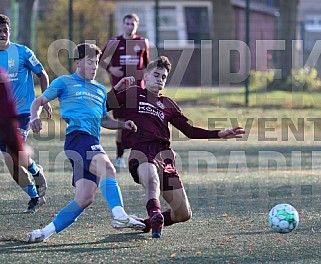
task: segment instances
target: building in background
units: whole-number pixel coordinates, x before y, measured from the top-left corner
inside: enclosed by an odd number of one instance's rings
[[[182,0],[168,1],[159,1],[159,42],[156,44],[155,27],[155,1],[143,1],[117,0],[115,4],[115,18],[117,27],[121,33],[122,17],[127,13],[134,12],[138,14],[141,19],[139,33],[148,37],[157,48],[153,55],[166,55],[170,57],[174,65],[179,65],[179,70],[173,71],[173,77],[168,81],[170,85],[211,86],[219,83],[224,79],[224,72],[235,72],[241,75],[246,75],[245,61],[241,59],[244,51],[242,47],[245,40],[246,29],[245,24],[245,16],[246,0],[212,0],[186,1]],[[256,55],[256,40],[272,40],[276,38],[278,9],[269,1],[252,0],[250,6],[250,25],[249,32],[251,40],[249,44],[251,55],[250,63],[251,69],[260,70],[266,70],[268,64],[265,56]],[[220,40],[240,41],[236,51],[220,57]],[[231,55],[231,63],[225,64],[221,59]],[[270,54],[269,60],[273,59]]]
[[[312,50],[316,51],[316,55],[312,57],[307,66],[311,67],[315,67],[320,74],[321,70],[321,63],[319,57],[321,53],[321,44],[320,40],[321,32],[321,1],[317,0],[303,0],[305,1],[300,1],[298,15],[299,26],[298,27],[298,39],[302,40],[302,42],[298,48],[302,51],[303,57],[303,65],[307,62],[308,58],[311,54]],[[302,65],[297,65],[298,67],[302,66]]]

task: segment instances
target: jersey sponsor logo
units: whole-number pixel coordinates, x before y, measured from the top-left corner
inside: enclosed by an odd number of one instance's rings
[[[143,102],[139,102],[138,111],[139,113],[150,114],[156,116],[163,121],[164,121],[165,116],[163,112],[158,109],[153,105],[149,103]]]
[[[8,73],[8,76],[11,82],[16,81],[18,81],[18,76],[17,78],[18,74],[19,73]]]
[[[10,58],[8,61],[8,67],[11,68],[14,66],[15,62],[13,58]]]
[[[40,64],[40,63],[34,55],[32,55],[29,59],[29,61],[33,67],[34,67],[39,64]]]
[[[138,65],[139,63],[139,57],[135,55],[121,55],[120,58],[120,65]]]
[[[102,91],[99,89],[96,90],[96,91],[99,95],[103,96],[104,95],[103,91]]]

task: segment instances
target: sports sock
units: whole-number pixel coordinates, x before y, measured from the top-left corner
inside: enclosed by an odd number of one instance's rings
[[[55,226],[52,221],[51,223],[47,225],[47,226],[42,229],[43,233],[45,237],[45,239],[46,239],[52,235],[56,231]]]
[[[161,212],[160,208],[161,208],[159,200],[155,199],[157,198],[153,198],[149,200],[146,205],[147,212],[150,218],[151,217],[155,214]]]
[[[115,206],[112,210],[112,212],[114,219],[120,220],[124,220],[128,219],[128,215],[127,214],[123,208],[124,207],[119,206]]]
[[[39,172],[39,168],[36,164],[35,161],[32,161],[32,164],[28,167],[28,171],[33,175],[35,175]]]
[[[124,153],[124,151],[123,144],[120,142],[116,142],[117,151],[116,155],[118,156],[116,157],[122,157]]]
[[[117,182],[116,179],[109,178],[105,178],[100,181],[100,188],[102,195],[106,201],[110,209],[112,210],[116,207],[120,207],[123,208],[123,202],[121,192]],[[121,210],[116,209],[117,212]]]
[[[55,227],[55,231],[58,233],[66,228],[76,221],[78,216],[82,213],[84,209],[79,206],[74,199],[68,205],[59,212],[52,222],[53,223]]]
[[[170,214],[171,210],[169,210],[171,209],[167,210],[163,212],[162,213],[162,214],[164,218],[164,226],[168,226],[173,224],[175,223],[172,219]]]
[[[30,197],[30,198],[34,198],[39,197],[37,191],[36,186],[32,184],[31,184],[27,185],[28,186],[22,188],[24,192],[25,191]]]

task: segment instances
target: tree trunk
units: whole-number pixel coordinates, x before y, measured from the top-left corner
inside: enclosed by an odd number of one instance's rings
[[[287,77],[290,76],[292,68],[292,40],[296,40],[297,17],[299,0],[290,0],[292,1],[284,0],[279,0],[279,10],[280,14],[278,26],[278,40],[285,40],[285,50],[278,52],[277,60],[277,64],[282,71],[282,75],[281,82],[286,81]]]
[[[19,0],[17,1],[18,5],[18,9],[19,19],[18,28],[17,43],[25,45],[29,47],[30,47],[31,43],[31,30],[32,12],[33,8],[34,0]]]

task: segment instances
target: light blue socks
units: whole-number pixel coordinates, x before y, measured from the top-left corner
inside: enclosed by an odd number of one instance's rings
[[[54,222],[53,223],[55,227],[55,231],[58,233],[66,228],[76,221],[78,216],[82,213],[84,209],[79,206],[73,199],[68,205],[59,212],[52,222]]]
[[[36,189],[35,185],[31,184],[27,185],[27,186],[22,188],[24,192],[25,191],[28,194],[30,198],[34,198],[38,197],[37,189]]]
[[[107,202],[108,205],[110,209],[112,209],[117,206],[119,206],[123,207],[123,202],[121,192],[117,182],[116,179],[108,178],[106,178],[100,181],[100,188],[102,195]]]

